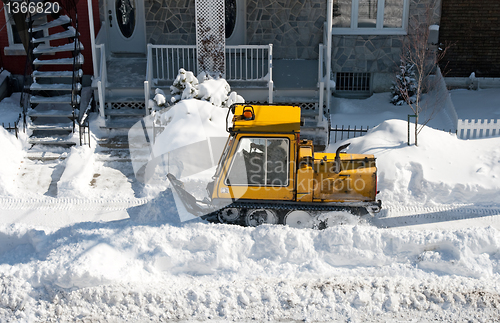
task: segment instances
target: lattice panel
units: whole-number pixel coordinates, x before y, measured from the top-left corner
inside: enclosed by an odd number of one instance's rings
[[[196,20],[196,39],[197,47],[198,69],[199,73],[203,71],[213,75],[218,75],[225,76],[225,23],[224,0],[195,0]]]
[[[135,109],[144,109],[145,103],[143,102],[112,102],[108,104],[110,104],[112,109],[130,109],[128,108]]]

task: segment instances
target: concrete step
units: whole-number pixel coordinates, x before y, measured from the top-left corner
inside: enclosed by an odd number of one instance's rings
[[[74,88],[73,90],[72,84],[65,84],[61,83],[57,84],[46,84],[34,83],[30,85],[30,90],[37,91],[43,91],[41,90],[48,91],[68,91],[75,90],[79,91],[82,89],[82,85],[80,83],[76,83]]]
[[[28,142],[32,145],[41,145],[62,146],[73,146],[77,144],[75,142],[63,139],[51,138],[30,138]]]
[[[39,78],[69,78],[73,77],[73,71],[35,71],[32,73],[32,77]],[[80,69],[75,72],[75,76],[79,78],[83,77],[83,71]]]
[[[145,110],[143,109],[135,109],[127,108],[113,109],[107,108],[109,109],[105,109],[105,115],[107,116],[116,117],[114,116],[123,117],[128,116],[133,117],[137,117],[137,121],[140,118],[145,117]]]
[[[71,104],[72,102],[70,93],[66,95],[56,96],[51,97],[31,96],[30,101],[32,103],[41,103],[62,104]],[[76,96],[78,97],[76,98],[78,103],[80,102],[80,96]]]
[[[42,42],[54,40],[68,38],[72,38],[76,36],[76,31],[73,27],[69,27],[66,31],[54,34],[44,37],[39,38],[35,38],[31,41],[34,43],[40,43]]]
[[[58,18],[54,20],[43,24],[36,27],[31,28],[31,31],[34,32],[49,28],[51,28],[64,25],[69,23],[72,21],[71,20],[68,16],[64,15],[63,15]]]
[[[62,58],[60,59],[49,59],[45,60],[35,59],[33,62],[34,65],[73,65],[74,59],[72,58]],[[84,61],[84,57],[81,53],[76,57],[75,61],[77,65],[83,65]]]
[[[75,45],[75,43],[69,43],[64,45],[53,47],[38,47],[33,50],[34,55],[39,54],[44,54],[61,52],[68,51],[74,51],[76,47],[76,50],[82,51],[84,48],[82,43],[79,43]]]
[[[73,124],[71,121],[70,123],[66,123],[48,124],[33,124],[29,125],[30,130],[50,131],[73,131]]]
[[[36,118],[40,117],[61,118],[59,117],[73,118],[73,112],[71,108],[72,107],[67,105],[68,109],[62,109],[42,110],[32,109],[28,111],[27,115],[30,117]]]

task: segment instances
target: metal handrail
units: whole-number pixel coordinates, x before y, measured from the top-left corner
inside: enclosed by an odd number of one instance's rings
[[[99,113],[101,117],[105,117],[105,104],[104,100],[105,94],[105,89],[107,85],[107,68],[106,61],[105,44],[99,44],[95,46],[100,52],[100,61],[97,81],[97,85],[99,100]]]

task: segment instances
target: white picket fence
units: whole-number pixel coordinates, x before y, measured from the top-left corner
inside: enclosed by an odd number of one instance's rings
[[[483,138],[487,137],[500,136],[500,119],[493,119],[489,120],[485,119],[483,120],[478,120],[458,119],[457,132],[457,137],[461,139],[472,139]]]

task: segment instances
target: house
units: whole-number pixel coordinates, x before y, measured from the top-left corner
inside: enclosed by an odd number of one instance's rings
[[[465,0],[459,2],[448,0],[443,0],[440,34],[440,41],[448,43],[451,47],[442,61],[441,68],[446,71],[446,81],[449,86],[458,87],[467,87],[470,75],[474,72],[476,77],[480,80],[480,86],[485,87],[489,86],[500,87],[500,42],[499,34],[500,30],[500,7],[497,0],[485,0],[481,1]]]
[[[155,87],[169,87],[180,67],[198,73],[200,51],[206,43],[196,38],[225,39],[224,55],[211,55],[211,58],[222,60],[225,76],[232,88],[249,101],[286,102],[303,106],[303,115],[312,117],[311,127],[317,125],[324,115],[323,109],[330,109],[330,94],[361,97],[389,89],[399,58],[403,39],[407,33],[428,23],[426,14],[431,11],[432,24],[440,21],[440,3],[432,0],[211,0],[79,0],[77,7],[84,58],[83,73],[93,77],[93,86],[101,115],[108,118],[145,115],[147,111],[144,106]],[[2,42],[3,64],[11,68],[15,65],[14,73],[23,75],[24,56],[14,55],[10,50],[13,44],[18,47],[15,38],[8,34],[9,43]],[[201,29],[201,21],[198,17],[204,17],[204,23],[218,27]],[[225,10],[216,11],[224,2]]]

